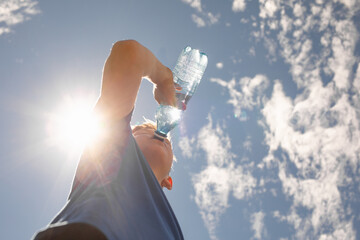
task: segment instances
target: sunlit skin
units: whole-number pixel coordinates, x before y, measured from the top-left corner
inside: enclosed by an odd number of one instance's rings
[[[173,156],[172,147],[170,142],[167,138],[163,141],[157,140],[159,139],[154,138],[154,130],[150,128],[145,128],[137,131],[133,134],[136,141],[149,164],[161,187],[165,187],[170,190],[172,189],[172,180],[169,175],[171,168],[173,160]]]
[[[176,106],[175,89],[171,70],[165,66],[146,48],[134,40],[128,40],[115,43],[108,58],[105,63],[103,73],[101,95],[95,107],[95,111],[102,116],[105,121],[115,122],[120,120],[131,112],[134,107],[136,99],[142,78],[146,78],[153,83],[154,89],[153,93],[156,101],[160,104]],[[154,129],[144,129],[134,134],[135,139],[148,162],[158,181],[161,186],[171,190],[172,186],[172,181],[169,175],[172,163],[173,155],[170,142],[167,140],[164,142],[154,139]]]
[[[108,151],[101,138],[102,130],[96,120],[101,119],[104,126],[120,121],[124,117],[133,109],[142,78],[146,78],[154,84],[154,98],[158,103],[166,105],[175,105],[175,90],[173,82],[171,70],[163,65],[159,61],[150,51],[136,41],[130,40],[115,43],[108,58],[105,63],[103,74],[101,94],[96,104],[93,114],[84,110],[80,107],[72,101],[54,115],[54,119],[50,124],[51,135],[61,146],[65,145],[69,149],[77,150],[87,144],[91,150],[87,149],[92,155],[93,162],[102,162],[95,156],[101,156],[101,152]],[[149,128],[145,128],[135,132],[134,137],[149,164],[161,187],[172,190],[172,180],[169,174],[172,165],[173,157],[171,142],[167,139],[163,142],[154,138],[154,129]],[[89,161],[87,166],[83,166],[81,170],[78,169],[78,178],[85,177],[87,172],[82,170],[87,169],[91,169]],[[90,146],[88,144],[96,142]]]

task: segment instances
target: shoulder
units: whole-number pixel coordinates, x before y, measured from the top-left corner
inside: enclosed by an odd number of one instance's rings
[[[67,239],[90,240],[105,240],[107,239],[103,233],[98,229],[90,224],[82,223],[73,223],[57,226],[51,226],[45,230],[41,231],[35,236],[33,240],[55,240]]]

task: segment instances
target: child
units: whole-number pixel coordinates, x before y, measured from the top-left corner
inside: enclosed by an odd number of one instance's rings
[[[48,227],[35,236],[34,240],[57,239],[151,239],[183,239],[182,232],[175,216],[161,188],[172,189],[172,180],[169,174],[172,165],[173,155],[170,140],[161,141],[154,137],[155,126],[149,122],[130,129],[130,122],[137,94],[143,77],[147,78],[154,84],[154,97],[158,103],[176,106],[175,93],[171,70],[163,65],[149,50],[134,40],[128,40],[115,43],[105,64],[103,72],[101,94],[93,111],[102,116],[102,122],[106,129],[106,133],[94,143],[87,146],[83,153],[77,169],[69,197],[65,206],[52,221]]]

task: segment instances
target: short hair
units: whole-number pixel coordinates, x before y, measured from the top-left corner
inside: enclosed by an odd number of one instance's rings
[[[132,126],[132,133],[134,133],[142,129],[144,129],[149,128],[154,130],[155,132],[156,128],[157,130],[156,123],[150,120],[146,119],[145,122],[139,125]]]
[[[146,129],[149,128],[155,131],[157,130],[157,124],[153,121],[144,117],[144,122],[141,124],[133,126],[131,126],[133,134],[138,131],[142,129]],[[167,138],[170,142],[172,146],[171,136],[170,132],[167,136]],[[177,162],[177,160],[175,155],[173,152],[173,161],[176,162]]]

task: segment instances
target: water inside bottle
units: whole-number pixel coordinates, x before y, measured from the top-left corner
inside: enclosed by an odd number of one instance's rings
[[[176,90],[177,107],[160,105],[157,110],[156,115],[157,125],[157,129],[155,132],[155,136],[162,138],[166,137],[166,134],[174,128],[179,122],[181,117],[182,111],[185,111],[187,106],[188,102],[195,92],[199,84],[203,74],[206,68],[208,60],[206,54],[188,46],[184,49],[183,49],[173,70],[174,84],[180,88]]]
[[[159,106],[156,113],[157,127],[156,133],[157,131],[163,135],[165,135],[170,131],[177,126],[181,118],[181,109],[174,107],[166,105],[159,105]]]

